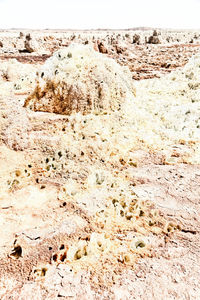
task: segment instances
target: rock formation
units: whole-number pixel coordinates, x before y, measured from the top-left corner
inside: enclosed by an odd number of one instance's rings
[[[154,30],[153,32],[153,36],[152,34],[147,41],[147,43],[152,44],[160,44],[160,40],[158,36],[158,34],[156,30]]]
[[[27,33],[24,44],[26,51],[30,53],[35,52],[38,47],[35,41],[33,41],[29,33],[28,35]]]
[[[66,48],[55,52],[53,56],[48,59],[38,75],[36,87],[33,93],[25,100],[25,107],[30,106],[33,110],[51,112],[62,114],[70,114],[74,112],[82,112],[83,114],[91,112],[99,112],[120,110],[123,106],[124,102],[130,100],[134,97],[135,90],[133,85],[130,71],[126,68],[119,65],[112,59],[104,56],[88,46],[73,44]]]

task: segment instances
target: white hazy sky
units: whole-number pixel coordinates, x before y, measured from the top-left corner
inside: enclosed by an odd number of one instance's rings
[[[117,28],[121,29],[141,26],[154,27],[187,29],[200,29],[200,0],[112,0],[50,0],[0,0],[0,28],[30,28],[37,29],[52,28],[75,29],[108,28]]]

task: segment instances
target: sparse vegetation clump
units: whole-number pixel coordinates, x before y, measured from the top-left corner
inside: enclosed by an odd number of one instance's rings
[[[120,67],[114,60],[94,51],[94,49],[88,46],[73,44],[66,48],[55,52],[51,58],[47,60],[44,66],[38,74],[36,87],[33,93],[29,96],[25,102],[25,107],[29,106],[36,111],[43,111],[69,115],[74,112],[81,112],[84,114],[91,112],[96,113],[121,110],[125,102],[133,99],[135,92],[132,81],[131,73],[127,67]]]

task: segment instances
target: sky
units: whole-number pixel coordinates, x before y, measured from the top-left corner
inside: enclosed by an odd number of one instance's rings
[[[118,29],[123,29],[137,27],[151,27],[164,28],[187,29],[200,29],[200,0],[112,0],[51,0],[0,0],[0,28],[3,29],[11,28],[54,29],[95,29],[99,28]]]

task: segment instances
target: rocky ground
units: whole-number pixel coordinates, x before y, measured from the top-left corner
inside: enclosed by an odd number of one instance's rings
[[[91,32],[28,31],[0,31],[0,126],[0,220],[1,224],[0,253],[1,258],[0,275],[0,299],[7,299],[133,299],[199,299],[200,291],[200,224],[199,217],[200,213],[199,120],[199,82],[195,72],[199,67],[198,60],[194,60],[194,70],[190,65],[184,69],[185,65],[192,56],[200,51],[200,33],[196,31],[162,31],[144,30],[112,32],[107,31]],[[126,114],[113,113],[84,115],[77,113],[69,116],[45,112],[36,112],[24,107],[24,101],[34,89],[36,74],[55,50],[67,46],[72,42],[92,45],[95,50],[106,56],[114,58],[120,65],[129,66],[136,89],[133,110]],[[180,113],[175,113],[180,108]]]
[[[172,31],[156,30],[156,36],[153,30],[143,30],[117,31],[93,31],[74,32],[70,31],[66,32],[58,31],[33,31],[31,34],[31,40],[27,41],[26,37],[30,33],[27,31],[13,31],[8,34],[4,31],[0,32],[0,41],[3,45],[0,48],[0,59],[16,58],[19,62],[28,63],[42,63],[57,49],[68,46],[71,42],[86,44],[92,44],[96,50],[109,56],[114,58],[119,64],[128,66],[133,74],[133,79],[139,80],[158,77],[162,74],[167,74],[178,67],[182,67],[192,55],[199,52],[200,38],[198,31]]]

